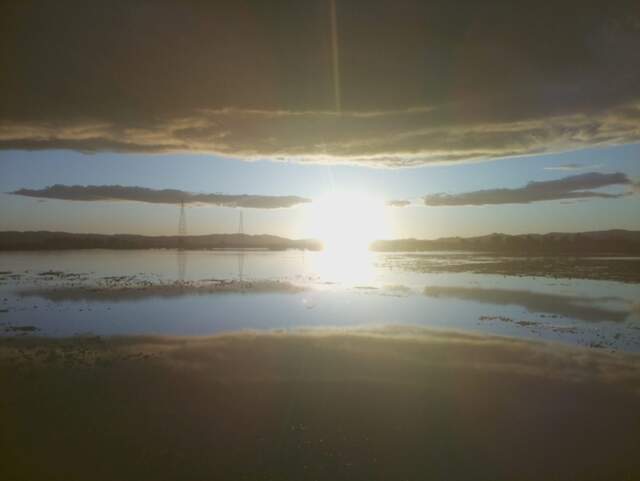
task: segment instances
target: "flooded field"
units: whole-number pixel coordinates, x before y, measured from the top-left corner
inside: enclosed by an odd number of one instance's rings
[[[458,253],[400,254],[369,253],[347,259],[320,252],[286,251],[183,251],[161,250],[129,251],[88,250],[83,251],[0,254],[0,337],[9,338],[26,336],[159,335],[196,336],[247,330],[287,330],[303,328],[363,328],[404,325],[555,341],[597,349],[640,352],[640,283],[634,282],[638,258],[564,258],[510,259]]]

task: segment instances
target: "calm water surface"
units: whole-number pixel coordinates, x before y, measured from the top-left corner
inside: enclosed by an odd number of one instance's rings
[[[640,285],[621,282],[460,273],[432,273],[416,272],[407,267],[407,258],[398,254],[368,253],[357,256],[295,251],[177,251],[165,250],[129,251],[88,250],[63,252],[0,253],[0,336],[47,335],[53,336],[143,334],[206,335],[226,331],[253,329],[287,329],[307,327],[348,327],[403,324],[550,340],[611,350],[640,351]],[[455,256],[424,254],[441,263],[457,262]],[[227,286],[222,290],[201,287],[221,284]]]

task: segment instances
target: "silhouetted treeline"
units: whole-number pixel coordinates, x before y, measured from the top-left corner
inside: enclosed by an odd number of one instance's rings
[[[520,235],[493,234],[485,236],[466,238],[455,237],[432,240],[404,239],[373,242],[371,249],[375,251],[391,252],[410,251],[460,251],[487,252],[495,254],[518,255],[586,255],[596,254],[603,255],[607,254],[618,255],[640,255],[640,231],[610,230],[579,233],[526,234]]]
[[[0,250],[41,250],[96,249],[141,249],[164,248],[207,249],[238,248],[281,250],[288,249],[300,249],[319,250],[323,247],[320,242],[312,240],[293,240],[276,236],[264,235],[229,234],[216,234],[196,236],[149,236],[120,234],[114,235],[90,234],[82,234],[44,231],[28,232],[7,231],[0,233]]]

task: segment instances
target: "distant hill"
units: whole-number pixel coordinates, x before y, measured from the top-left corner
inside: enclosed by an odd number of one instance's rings
[[[281,237],[269,235],[219,234],[192,236],[150,236],[119,234],[114,235],[92,234],[81,234],[61,232],[39,231],[24,232],[12,231],[0,232],[0,250],[58,250],[81,249],[142,249],[165,248],[206,249],[237,248],[280,250],[289,249],[300,249],[319,250],[323,248],[320,242],[312,240],[293,240]]]
[[[575,233],[556,233],[511,235],[496,233],[484,236],[464,238],[457,237],[428,240],[413,239],[381,240],[374,242],[371,246],[371,250],[383,252],[416,251],[469,251],[511,255],[586,255],[595,254],[604,255],[608,254],[617,255],[640,255],[640,231],[615,230]]]
[[[428,240],[412,239],[381,240],[371,243],[371,250],[382,252],[425,251],[468,251],[512,255],[640,255],[640,231],[610,230],[578,233],[558,233],[511,235],[496,233],[484,236],[464,238],[456,237]],[[17,250],[120,249],[182,248],[189,249],[210,249],[237,248],[277,250],[294,249],[322,250],[321,241],[310,239],[295,240],[270,235],[216,234],[193,236],[162,236],[82,234],[42,231],[21,232],[15,231],[0,232],[0,251]]]

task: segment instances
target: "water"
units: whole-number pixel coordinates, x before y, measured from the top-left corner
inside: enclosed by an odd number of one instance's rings
[[[1,253],[0,263],[0,336],[32,335],[67,336],[90,334],[101,335],[203,335],[251,329],[335,328],[403,324],[450,330],[464,330],[507,336],[550,340],[611,350],[640,352],[640,284],[606,281],[448,272],[420,272],[411,268],[410,255],[374,253],[341,255],[295,251],[179,251],[163,250],[129,251],[90,250],[61,252]],[[443,253],[421,255],[440,265],[459,263],[461,258]],[[465,262],[482,262],[484,258],[471,256]]]

